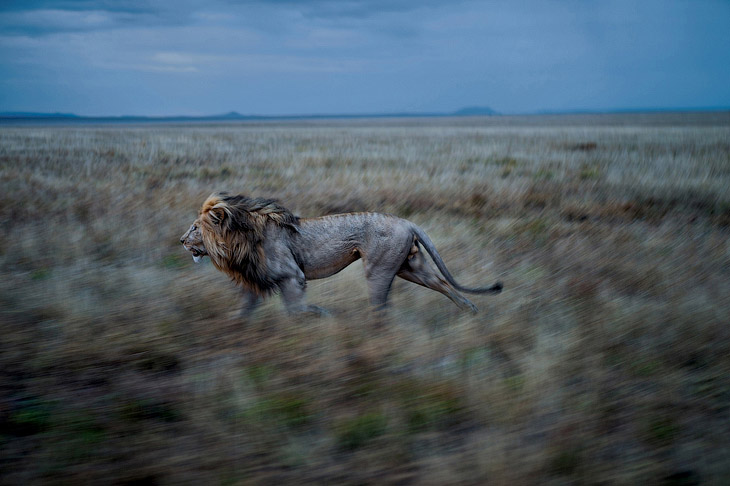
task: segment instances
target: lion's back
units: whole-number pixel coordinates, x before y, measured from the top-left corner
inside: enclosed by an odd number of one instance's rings
[[[300,220],[300,232],[307,235],[323,241],[330,239],[337,241],[357,241],[362,242],[373,237],[386,237],[394,231],[400,228],[407,228],[413,224],[408,221],[389,214],[372,212],[358,212],[335,214],[312,218],[305,218]]]
[[[359,258],[366,258],[374,253],[387,252],[409,247],[412,237],[411,222],[391,215],[379,213],[345,213],[312,218],[301,219],[297,239],[297,249],[309,278],[321,278],[335,273]]]

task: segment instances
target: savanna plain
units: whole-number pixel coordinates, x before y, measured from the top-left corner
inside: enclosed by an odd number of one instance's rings
[[[728,484],[730,467],[730,112],[707,113],[396,119],[308,120],[227,124],[0,126],[0,484],[253,484],[388,484],[411,485],[620,484],[675,485]],[[220,190],[276,199],[302,217],[349,211],[380,211],[407,218],[427,230],[457,281],[469,287],[504,281],[501,295],[469,296],[481,312],[467,314],[437,293],[396,278],[384,326],[371,314],[361,263],[357,262],[332,278],[308,282],[309,302],[329,309],[331,316],[288,316],[275,295],[243,323],[239,290],[206,259],[196,266],[178,242],[206,196]]]

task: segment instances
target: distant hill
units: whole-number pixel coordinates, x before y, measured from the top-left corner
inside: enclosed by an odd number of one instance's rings
[[[212,116],[212,118],[225,119],[243,119],[250,118],[246,116],[239,113],[235,111],[232,111],[221,115],[216,115]]]
[[[74,114],[60,113],[46,113],[24,112],[1,112],[0,117],[5,118],[79,118],[79,116]]]
[[[473,116],[498,115],[499,113],[489,107],[473,106],[471,107],[465,107],[453,113],[454,115],[459,116]]]
[[[241,120],[257,120],[277,117],[247,116],[233,111],[224,114],[205,116],[145,116],[133,115],[111,116],[85,116],[73,114],[55,113],[11,112],[0,112],[0,123],[12,124],[21,123],[35,124],[40,123],[135,123],[149,123],[162,122],[173,123],[196,122],[207,122]]]
[[[0,112],[0,122],[13,123],[21,122],[36,123],[46,121],[50,122],[109,123],[183,122],[245,121],[294,119],[363,118],[429,117],[470,116],[497,115],[497,112],[488,107],[466,107],[454,112],[408,112],[386,113],[344,114],[277,115],[268,116],[262,115],[244,115],[234,111],[221,114],[202,116],[144,116],[134,115],[112,116],[85,116],[73,114],[57,113],[8,112]]]
[[[70,113],[0,112],[0,124],[18,124],[67,123],[71,124],[78,123],[169,123],[204,122],[261,121],[292,120],[329,119],[394,118],[458,117],[469,116],[513,116],[570,115],[603,114],[639,114],[729,112],[730,107],[666,108],[621,109],[603,110],[576,109],[566,110],[543,110],[532,112],[505,114],[486,106],[467,106],[452,112],[397,112],[306,114],[280,115],[248,115],[233,111],[214,115],[192,116],[181,115],[173,116],[152,116],[134,115],[112,116],[87,116]]]
[[[403,112],[347,114],[343,113],[286,115],[247,115],[232,111],[220,114],[204,116],[142,116],[136,115],[114,116],[86,116],[67,113],[2,112],[0,112],[0,125],[77,124],[110,124],[119,123],[126,124],[143,123],[221,123],[288,120],[362,119],[371,118],[417,118],[440,117],[495,116],[509,116],[485,106],[468,106],[452,112]],[[610,111],[573,110],[563,111],[545,111],[520,114],[522,116],[609,114],[646,114],[677,113],[728,112],[730,108],[671,109],[614,110]]]

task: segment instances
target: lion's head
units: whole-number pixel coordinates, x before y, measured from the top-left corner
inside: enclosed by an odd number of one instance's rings
[[[203,256],[207,255],[207,251],[204,244],[198,220],[196,220],[190,227],[180,240],[186,250],[191,252],[195,263],[199,263]]]
[[[229,275],[235,282],[260,294],[268,293],[274,289],[275,283],[266,272],[266,261],[263,245],[266,229],[269,224],[295,231],[300,220],[288,210],[273,200],[260,198],[249,198],[245,196],[232,196],[225,193],[217,193],[208,197],[202,205],[198,217],[180,240],[185,248],[193,254],[194,261],[198,262],[202,257],[207,255],[218,269]]]

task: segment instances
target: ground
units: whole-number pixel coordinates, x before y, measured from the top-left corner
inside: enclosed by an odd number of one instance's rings
[[[730,326],[730,113],[351,120],[189,125],[2,126],[0,139],[0,483],[13,484],[497,484],[720,484],[730,476]],[[178,242],[206,195],[219,190],[276,198],[301,217],[365,209],[409,218],[428,231],[458,282],[470,287],[504,281],[500,296],[473,296],[479,315],[462,312],[442,295],[400,280],[393,285],[387,326],[378,326],[370,311],[360,262],[330,279],[308,283],[309,302],[331,309],[331,317],[287,316],[274,296],[245,324],[236,318],[240,305],[238,289],[209,263],[196,266]]]

